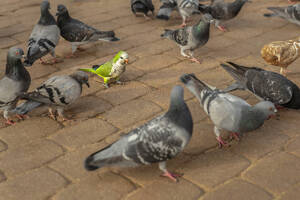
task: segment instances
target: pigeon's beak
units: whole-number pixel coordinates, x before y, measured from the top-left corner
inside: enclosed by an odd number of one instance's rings
[[[129,61],[128,59],[127,59],[124,60],[127,65]]]
[[[85,83],[89,89],[90,85],[88,81],[86,81]]]

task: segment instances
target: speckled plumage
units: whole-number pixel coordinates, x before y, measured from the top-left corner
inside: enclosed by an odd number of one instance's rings
[[[269,7],[267,8],[273,12],[274,13],[267,13],[263,15],[266,17],[272,17],[276,16],[286,20],[290,22],[295,24],[300,25],[300,4],[294,4],[296,5],[292,5],[285,7]]]

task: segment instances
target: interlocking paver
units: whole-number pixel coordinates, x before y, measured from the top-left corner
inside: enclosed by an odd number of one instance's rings
[[[248,180],[257,184],[264,188],[266,188],[271,191],[275,194],[279,194],[285,191],[294,185],[300,182],[300,159],[295,156],[282,152],[276,152],[269,156],[264,159],[259,161],[256,165],[252,167],[244,173],[244,177]]]
[[[64,187],[68,182],[61,176],[53,171],[46,168],[39,168],[41,169],[34,170],[22,175],[12,179],[0,183],[0,191],[1,195],[0,199],[3,200],[21,200],[19,199],[26,200],[38,200],[45,199],[50,196],[54,194],[58,190]]]
[[[299,189],[300,185],[298,184],[296,185],[290,189],[278,199],[282,200],[298,200],[299,198]]]
[[[0,141],[0,152],[5,151],[7,148],[7,144],[5,143],[1,140]]]
[[[287,151],[294,154],[295,155],[299,157],[300,157],[300,149],[299,144],[300,140],[300,136],[297,137],[293,139],[292,140],[286,147],[286,151]]]

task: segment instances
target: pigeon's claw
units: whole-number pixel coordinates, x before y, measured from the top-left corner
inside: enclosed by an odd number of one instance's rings
[[[177,178],[182,176],[182,174],[176,174],[166,171],[165,173],[160,176],[163,176],[169,178],[173,181],[176,182],[178,182],[178,179]]]
[[[9,125],[14,125],[16,123],[12,120],[7,119],[7,121],[5,123]]]
[[[219,144],[219,148],[226,147],[229,145],[224,141],[223,140],[221,137],[222,136],[219,136],[216,138]]]

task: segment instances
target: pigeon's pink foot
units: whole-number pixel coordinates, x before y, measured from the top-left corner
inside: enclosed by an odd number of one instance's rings
[[[29,116],[28,115],[24,115],[16,114],[16,116],[19,120],[23,120],[27,118],[29,118]]]
[[[193,62],[200,64],[201,64],[201,60],[200,62],[199,60],[195,58],[193,58],[189,59]]]
[[[231,134],[231,138],[233,138],[237,141],[241,140],[240,139],[240,137],[239,133],[233,132]]]
[[[226,32],[227,31],[225,27],[223,26],[218,26],[218,29],[222,31],[222,32]]]
[[[275,105],[275,108],[278,110],[282,110],[286,108],[284,107],[279,105]]]
[[[71,58],[75,58],[76,56],[72,53],[67,55],[64,57],[68,59]]]
[[[223,146],[226,147],[228,146],[228,144],[222,140],[221,136],[220,136],[216,138],[219,144],[219,148],[222,148]]]
[[[40,59],[40,64],[46,64],[44,60],[41,58]]]
[[[182,174],[177,174],[171,173],[167,171],[165,173],[160,176],[162,176],[170,178],[172,181],[177,182],[178,182],[178,179],[177,178],[182,176]]]
[[[184,22],[178,27],[183,28],[188,25]]]
[[[9,125],[14,125],[16,123],[12,120],[7,119],[7,121],[5,123]]]

